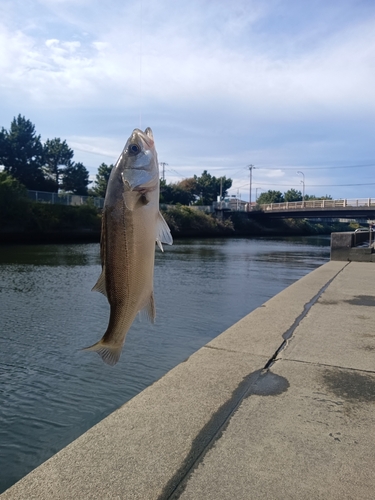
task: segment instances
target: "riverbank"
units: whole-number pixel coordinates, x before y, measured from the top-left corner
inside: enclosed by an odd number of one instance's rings
[[[75,206],[53,205],[22,200],[3,211],[0,217],[0,243],[27,243],[98,242],[100,238],[101,215],[97,208],[92,205]],[[246,214],[232,213],[224,219],[184,206],[176,206],[163,213],[174,238],[207,237],[252,236],[299,236],[323,234],[339,231],[344,231],[353,229],[350,225],[341,223],[313,223],[303,219],[268,219],[266,215],[261,215],[255,219],[249,219]]]
[[[375,267],[367,263],[329,262],[298,281],[259,307],[205,346],[1,495],[4,500],[19,498],[58,499],[78,498],[187,499],[233,499],[281,498],[290,500],[318,498],[337,500],[357,498],[371,500],[375,486],[372,465],[375,459],[375,382],[374,359],[375,339],[372,328],[375,320],[373,286]]]

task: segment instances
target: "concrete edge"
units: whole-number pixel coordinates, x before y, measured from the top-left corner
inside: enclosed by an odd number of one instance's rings
[[[181,363],[153,384],[22,479],[0,496],[2,500],[11,499],[34,499],[109,498],[154,499],[168,498],[192,469],[216,437],[220,434],[253,382],[273,357],[285,340],[285,336],[306,311],[306,306],[315,300],[348,263],[342,262],[329,262],[304,277],[271,299],[196,352],[185,362]]]

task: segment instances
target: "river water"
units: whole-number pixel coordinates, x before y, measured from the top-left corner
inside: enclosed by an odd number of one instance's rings
[[[104,295],[90,292],[100,273],[99,244],[12,246],[0,246],[0,492],[5,489],[142,390],[234,323],[273,296],[306,274],[329,260],[329,237],[308,237],[304,238],[275,238],[180,240],[163,253],[156,251],[155,275],[156,325],[136,320],[128,334],[121,359],[115,367],[106,366],[96,353],[81,352],[81,348],[95,343],[103,334],[108,323],[109,307]]]

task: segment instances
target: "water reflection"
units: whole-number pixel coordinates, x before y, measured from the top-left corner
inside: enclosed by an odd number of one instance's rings
[[[122,404],[138,393],[211,339],[294,281],[329,259],[329,239],[316,238],[180,240],[162,254],[157,251],[155,271],[155,296],[157,308],[157,320],[154,326],[136,321],[129,332],[120,362],[113,368],[106,366],[95,353],[83,353],[80,349],[99,340],[108,325],[109,306],[104,296],[90,292],[100,273],[99,244],[71,245],[45,245],[0,247],[0,348],[3,355],[0,362],[0,492]]]

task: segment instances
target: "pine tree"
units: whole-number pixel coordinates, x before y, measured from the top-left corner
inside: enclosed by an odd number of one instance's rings
[[[95,185],[92,189],[92,193],[96,196],[104,198],[105,197],[108,181],[114,164],[109,165],[102,163],[99,167],[96,176]]]
[[[45,174],[53,183],[54,188],[53,191],[57,192],[59,187],[61,175],[63,171],[62,166],[69,166],[74,155],[74,151],[70,149],[65,140],[63,142],[59,137],[51,140],[48,138],[44,146],[44,167],[43,169]]]
[[[72,162],[63,170],[62,175],[62,187],[65,191],[74,193],[72,194],[87,195],[88,193],[89,173],[85,166],[80,162],[76,163]]]
[[[0,135],[0,164],[4,165],[4,170],[15,178],[29,189],[41,190],[45,189],[46,185],[42,169],[43,163],[43,146],[40,139],[40,135],[36,135],[35,126],[27,119],[19,114],[17,118],[13,118],[9,132],[2,128]]]

